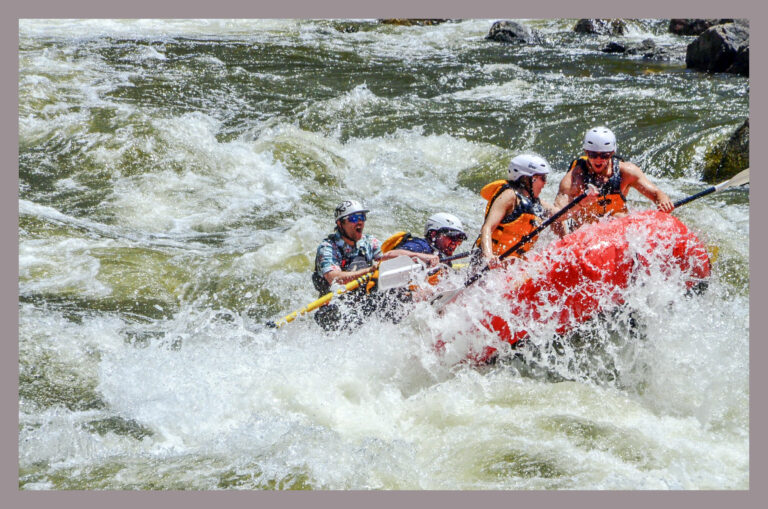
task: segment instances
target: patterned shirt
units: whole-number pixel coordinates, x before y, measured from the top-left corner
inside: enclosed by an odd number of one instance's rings
[[[374,260],[378,260],[382,256],[381,245],[380,241],[371,235],[363,234],[362,238],[353,247],[346,243],[339,232],[336,231],[324,239],[317,249],[315,263],[315,269],[317,274],[324,275],[333,270],[345,270],[348,265],[355,257],[360,256],[364,257],[370,266]]]

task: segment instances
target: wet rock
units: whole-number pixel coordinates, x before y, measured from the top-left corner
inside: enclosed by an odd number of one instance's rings
[[[338,31],[344,33],[355,33],[359,31],[359,27],[354,24],[350,24],[336,23],[332,26]]]
[[[715,147],[713,150],[706,155],[703,177],[705,181],[713,183],[727,180],[739,172],[749,167],[749,118],[731,136],[728,140]]]
[[[500,42],[517,42],[529,44],[541,42],[541,38],[539,32],[524,25],[513,21],[497,21],[492,26],[485,40],[492,40]]]
[[[379,23],[383,24],[387,24],[403,26],[420,26],[435,25],[450,21],[449,19],[426,19],[404,18],[391,18],[387,19],[378,19]]]
[[[605,47],[601,48],[601,51],[607,53],[626,53],[627,49],[626,45],[618,42],[609,42]]]
[[[649,60],[670,60],[674,56],[665,48],[657,47],[655,43],[652,39],[646,39],[639,43],[625,43],[613,41],[608,43],[605,47],[601,48],[601,51],[607,53],[618,53],[630,55],[642,55],[643,58]]]
[[[669,30],[672,33],[679,35],[699,35],[711,27],[717,25],[735,21],[732,19],[670,19]]]
[[[737,20],[736,22],[713,26],[705,31],[695,40],[687,46],[686,57],[686,64],[688,68],[712,73],[721,72],[733,72],[748,76],[749,36],[749,26],[747,20]]]
[[[574,28],[574,32],[601,35],[624,35],[626,31],[626,23],[621,19],[579,19]]]
[[[731,73],[737,74],[745,76],[749,76],[749,45],[740,47],[736,55],[734,63],[725,71]]]

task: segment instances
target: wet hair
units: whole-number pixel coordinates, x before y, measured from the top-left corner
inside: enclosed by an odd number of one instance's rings
[[[524,190],[528,192],[531,198],[535,197],[534,196],[533,191],[533,176],[520,176],[517,180],[513,181],[509,181],[511,186],[515,189]]]

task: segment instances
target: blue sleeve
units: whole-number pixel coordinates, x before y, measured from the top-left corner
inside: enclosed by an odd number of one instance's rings
[[[410,239],[396,248],[401,249],[416,253],[433,254],[433,249],[429,245],[426,240],[422,239]]]

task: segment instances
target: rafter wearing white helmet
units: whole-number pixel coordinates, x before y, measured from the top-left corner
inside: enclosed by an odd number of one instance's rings
[[[584,150],[594,152],[616,152],[616,138],[613,132],[606,127],[601,126],[588,130],[584,138],[583,147]]]
[[[494,268],[501,266],[499,256],[518,243],[538,226],[550,205],[543,205],[538,196],[546,183],[547,176],[551,171],[550,165],[543,157],[530,153],[525,153],[516,156],[510,161],[506,180],[498,180],[485,185],[479,194],[488,201],[485,210],[485,216],[480,235],[474,245],[482,250],[482,255],[476,255],[470,262],[477,266],[487,260],[489,267]],[[512,253],[507,254],[514,257],[519,256],[532,247],[535,237]]]
[[[522,177],[537,175],[547,175],[551,170],[549,163],[544,158],[534,154],[521,154],[511,159],[508,169],[508,180],[515,181]]]
[[[335,221],[337,221],[355,213],[362,213],[364,214],[370,212],[361,203],[355,200],[345,200],[338,205],[335,210]]]
[[[460,219],[453,214],[441,212],[430,216],[426,223],[425,230],[425,236],[428,240],[430,237],[430,232],[442,233],[447,232],[458,234],[461,240],[466,240],[467,237]]]

